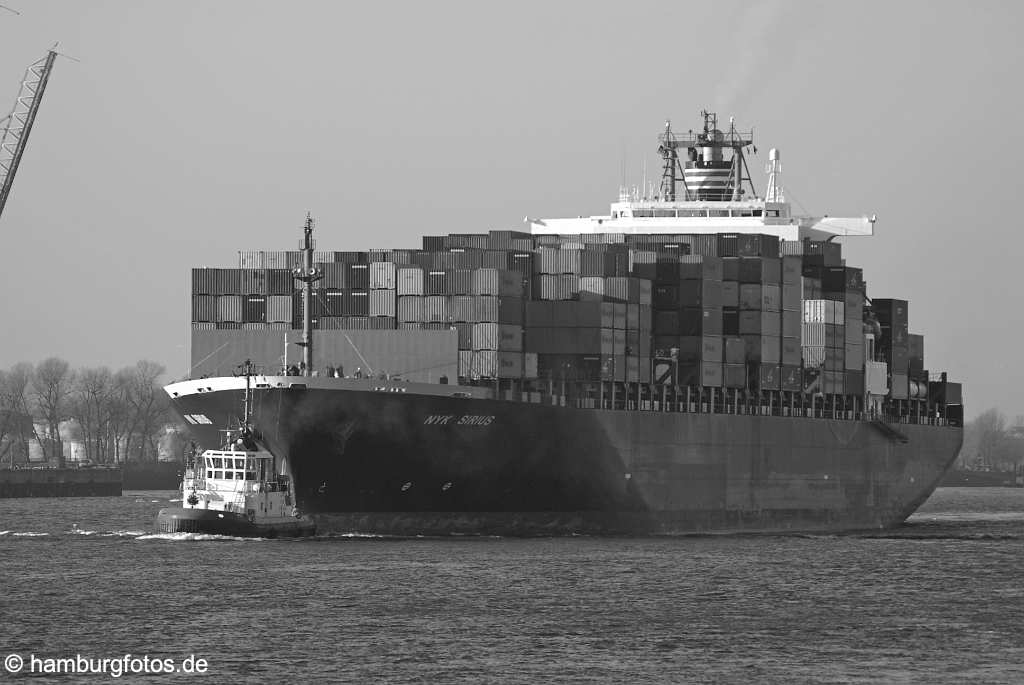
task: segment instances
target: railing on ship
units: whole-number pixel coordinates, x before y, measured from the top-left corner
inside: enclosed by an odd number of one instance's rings
[[[735,415],[747,415],[859,421],[881,420],[888,423],[962,427],[962,406],[933,404],[924,399],[887,400],[874,406],[866,404],[863,397],[852,395],[809,395],[794,391],[751,391],[742,389],[714,388],[647,383],[550,381],[533,382],[529,387],[508,381],[495,387],[493,381],[489,384],[499,399],[564,407],[632,411]]]

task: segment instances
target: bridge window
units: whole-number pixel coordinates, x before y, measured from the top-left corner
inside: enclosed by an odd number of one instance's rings
[[[236,480],[242,480],[244,477],[244,472],[242,471],[234,471],[234,476]]]
[[[212,476],[216,479],[222,479],[223,477],[223,471],[221,470],[215,470],[214,472],[214,476]]]
[[[207,470],[206,473],[206,478],[211,479],[213,478],[213,471],[211,470]]]
[[[676,217],[676,211],[673,209],[654,209],[654,217]]]
[[[653,217],[653,211],[649,209],[633,209],[633,218],[644,217]]]

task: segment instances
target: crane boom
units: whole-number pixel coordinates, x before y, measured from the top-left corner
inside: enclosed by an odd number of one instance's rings
[[[54,50],[50,50],[47,55],[27,68],[14,108],[6,119],[6,124],[0,137],[0,215],[1,217],[12,187],[15,175],[21,160],[57,54]]]

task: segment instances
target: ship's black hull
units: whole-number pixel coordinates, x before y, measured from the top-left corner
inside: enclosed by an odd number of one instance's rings
[[[250,521],[246,516],[237,513],[179,507],[161,509],[156,518],[156,528],[163,533],[188,533],[218,535],[237,537],[260,537],[267,538],[290,537],[306,537],[316,533],[315,525],[310,521],[301,520],[285,523],[263,524]]]
[[[679,534],[699,532],[839,531],[893,526],[904,521],[931,493],[960,449],[962,429],[942,426],[899,424],[904,442],[871,422],[787,417],[579,409],[516,402],[329,387],[303,389],[270,387],[255,390],[254,419],[270,450],[289,459],[299,508],[316,518],[319,530],[403,534]],[[179,394],[171,399],[182,415],[203,415],[211,421],[190,426],[204,447],[216,446],[217,431],[239,415],[240,389]]]

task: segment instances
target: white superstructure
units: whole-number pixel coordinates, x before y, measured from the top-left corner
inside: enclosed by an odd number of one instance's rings
[[[661,187],[657,198],[644,198],[625,192],[611,205],[609,214],[574,218],[526,219],[532,234],[705,234],[728,233],[775,235],[784,240],[824,240],[834,236],[867,236],[873,234],[875,217],[794,216],[779,184],[780,167],[778,149],[770,152],[768,189],[764,198],[758,197],[750,180],[743,150],[752,144],[752,135],[739,133],[731,123],[726,134],[716,128],[717,119],[713,113],[704,112],[705,125],[702,133],[675,134],[668,123],[661,137],[659,150],[665,162]],[[678,149],[687,149],[687,160],[679,159]]]

